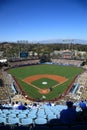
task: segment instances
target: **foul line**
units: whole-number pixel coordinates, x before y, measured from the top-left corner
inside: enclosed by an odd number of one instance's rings
[[[36,86],[30,83],[26,82],[22,80],[22,81],[26,83],[39,90],[45,90],[40,88],[39,88]],[[67,78],[66,80],[60,83],[53,86],[51,87],[54,88],[66,82],[67,81],[69,80]],[[49,89],[49,88],[48,87],[48,89]]]

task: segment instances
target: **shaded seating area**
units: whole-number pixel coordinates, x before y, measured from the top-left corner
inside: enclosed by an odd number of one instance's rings
[[[13,108],[9,109],[0,109],[0,129],[4,129],[11,130],[11,129],[15,130],[19,129],[18,130],[26,129],[27,130],[56,130],[60,129],[58,130],[70,130],[68,129],[74,130],[78,129],[78,128],[82,130],[83,128],[85,129],[87,128],[87,124],[84,120],[80,119],[82,120],[77,120],[77,122],[72,124],[65,124],[61,123],[60,118],[60,112],[64,109],[66,109],[66,105],[61,105],[47,106],[47,104],[43,104],[38,107],[24,110],[20,110],[12,109]],[[80,108],[79,110],[77,106],[76,112],[77,110],[78,115],[81,115],[79,116],[81,119],[82,113],[80,112],[82,112]],[[85,112],[86,114],[86,111]]]

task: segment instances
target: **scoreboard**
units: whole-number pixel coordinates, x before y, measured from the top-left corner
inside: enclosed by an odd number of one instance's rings
[[[21,52],[20,53],[20,58],[27,58],[28,56],[28,52],[23,52],[25,51]]]

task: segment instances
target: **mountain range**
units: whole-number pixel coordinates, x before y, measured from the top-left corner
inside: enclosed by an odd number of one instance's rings
[[[45,43],[43,44],[50,43],[48,44],[55,43],[61,43],[66,44],[66,43],[79,44],[87,44],[87,40],[75,39],[52,39],[48,40],[36,41],[39,43]],[[34,41],[33,43],[35,43]]]

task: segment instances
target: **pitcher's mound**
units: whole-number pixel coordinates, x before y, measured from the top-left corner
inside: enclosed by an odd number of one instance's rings
[[[50,89],[41,89],[40,88],[39,93],[44,94],[48,94],[50,91]]]

